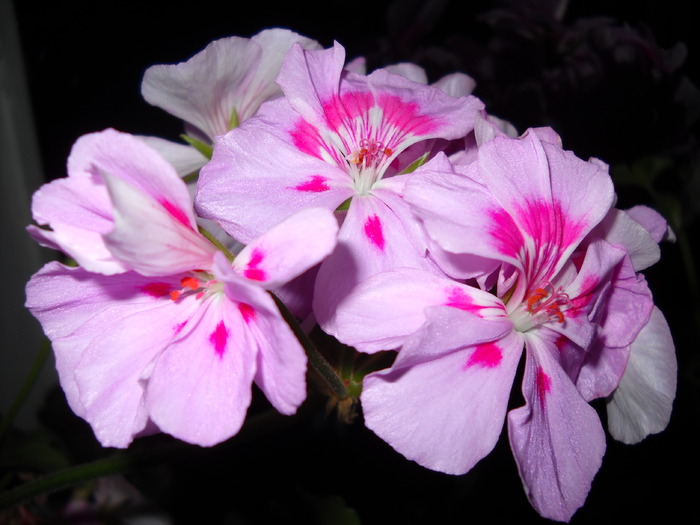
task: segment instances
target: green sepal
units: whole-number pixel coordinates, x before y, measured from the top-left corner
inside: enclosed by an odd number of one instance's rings
[[[239,118],[237,112],[235,108],[233,108],[233,109],[230,116],[228,129],[230,130],[238,127],[240,124]]]
[[[199,174],[199,170],[197,170],[193,172],[182,177],[182,180],[186,183],[195,182],[198,180]]]
[[[401,175],[411,173],[421,166],[427,161],[430,152],[427,152],[417,159],[408,166],[400,173]]]
[[[338,206],[335,211],[347,211],[349,208],[351,201],[352,201],[352,197],[350,197]]]
[[[208,159],[212,159],[213,150],[212,146],[192,137],[185,134],[181,134],[180,137],[186,142],[193,147]]]

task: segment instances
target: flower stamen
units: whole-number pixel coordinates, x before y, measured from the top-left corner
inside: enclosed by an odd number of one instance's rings
[[[546,283],[544,287],[540,288],[535,288],[526,300],[527,310],[531,315],[535,316],[542,313],[550,320],[556,320],[559,324],[563,323],[565,318],[562,309],[566,310],[571,306],[571,302],[567,294],[561,291],[561,288],[556,291],[550,283]]]

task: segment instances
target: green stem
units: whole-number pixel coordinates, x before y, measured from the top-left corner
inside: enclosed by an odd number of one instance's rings
[[[131,451],[131,450],[102,459],[53,472],[19,486],[0,495],[0,511],[25,502],[39,495],[47,494],[92,480],[111,475],[125,473],[138,468],[154,464],[166,458],[179,456],[189,446],[179,441],[173,441],[156,449]]]
[[[15,418],[31,391],[46,361],[51,349],[50,342],[46,339],[44,339],[20,390],[17,394],[5,417],[0,424],[0,445],[1,445]]]
[[[229,261],[231,262],[234,260],[235,256],[217,239],[209,232],[203,227],[199,226],[198,228],[201,234],[215,246],[219,250],[224,253]]]
[[[345,384],[336,371],[319,351],[305,332],[301,328],[299,324],[292,314],[280,299],[271,293],[285,320],[291,328],[306,352],[309,362],[309,366],[317,372],[338,399],[341,400],[349,398],[350,394]]]
[[[19,486],[0,495],[0,511],[19,505],[39,495],[47,494],[110,475],[121,474],[168,461],[176,461],[188,455],[210,450],[174,440],[154,447],[127,450],[102,459],[53,472]],[[263,435],[278,431],[284,426],[291,424],[296,418],[279,415],[274,409],[269,411],[250,417],[239,434],[230,440],[216,447],[221,449],[236,446],[258,439]]]

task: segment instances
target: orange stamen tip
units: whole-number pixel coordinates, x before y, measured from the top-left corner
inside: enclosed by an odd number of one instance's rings
[[[385,148],[384,150],[384,154],[387,156],[391,156],[393,154],[393,150],[390,148]]]
[[[169,295],[170,295],[171,300],[175,301],[180,297],[181,293],[181,292],[177,290],[172,290],[174,291],[171,291]]]
[[[196,278],[188,276],[189,277],[183,277],[180,282],[183,287],[186,287],[192,289],[190,290],[195,290],[199,288],[199,282]]]

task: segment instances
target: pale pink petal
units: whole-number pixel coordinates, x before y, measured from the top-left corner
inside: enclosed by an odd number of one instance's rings
[[[341,73],[343,72],[345,61],[345,49],[335,41],[333,47],[327,49],[307,51],[298,44],[293,45],[290,49],[282,66],[277,80],[292,108],[307,122],[318,129],[325,129],[328,125],[324,109],[320,101],[324,102],[333,99],[339,93]]]
[[[208,162],[207,158],[195,148],[189,145],[174,142],[153,136],[137,136],[161,155],[169,163],[173,166],[178,175],[182,177],[195,173]]]
[[[251,399],[251,388],[256,366],[256,350],[253,338],[246,326],[243,313],[237,304],[227,301],[223,295],[218,295],[201,306],[196,318],[191,319],[192,326],[186,328],[178,339],[171,343],[166,351],[159,355],[149,375],[146,401],[151,419],[164,431],[182,440],[202,446],[211,446],[221,442],[236,434],[242,425]]]
[[[464,175],[439,178],[433,175],[413,178],[406,186],[406,196],[427,228],[429,235],[445,250],[458,253],[469,253],[510,263],[526,272],[529,282],[547,281],[556,275],[581,240],[607,212],[613,200],[612,184],[608,174],[595,163],[585,162],[547,142],[541,142],[532,131],[516,139],[498,135],[480,147],[477,162],[460,168]]]
[[[44,185],[32,196],[32,212],[34,220],[41,226],[46,226],[51,229],[29,226],[28,231],[39,243],[45,246],[62,251],[74,259],[79,265],[87,270],[108,275],[128,271],[127,265],[113,256],[105,245],[102,236],[113,228],[113,222],[110,198],[101,176],[84,173],[56,180]]]
[[[103,176],[109,188],[114,208],[114,230],[104,237],[108,249],[119,259],[143,275],[158,275],[169,274],[196,269],[206,269],[210,267],[215,248],[193,227],[183,209],[164,199],[156,200],[119,178],[104,173]],[[184,186],[184,182],[178,179],[177,183]]]
[[[609,175],[596,164],[578,159],[574,154],[548,142],[540,141],[537,133],[526,133],[521,139],[515,140],[499,137],[481,147],[478,161],[483,180],[487,182],[490,191],[503,208],[490,212],[496,217],[504,219],[503,210],[513,220],[524,237],[534,244],[534,250],[530,249],[531,258],[535,256],[538,276],[530,276],[531,280],[548,279],[555,275],[582,239],[607,213],[613,203],[613,187]],[[504,239],[503,248],[507,251],[523,247]]]
[[[308,208],[291,216],[246,246],[234,260],[233,267],[243,277],[258,282],[266,288],[274,288],[283,284],[298,276],[328,256],[335,248],[338,229],[338,224],[333,212],[322,208]]]
[[[526,336],[527,357],[522,390],[526,403],[524,407],[511,411],[508,416],[508,431],[511,446],[526,493],[530,502],[540,515],[553,520],[568,521],[586,499],[593,479],[600,467],[605,449],[605,435],[596,411],[583,400],[552,354],[551,344],[534,336]]]
[[[558,319],[553,319],[548,323],[548,327],[560,333],[582,348],[587,348],[596,334],[596,329],[593,323],[598,317],[598,310],[605,307],[606,294],[616,276],[616,272],[626,255],[624,250],[602,241],[596,241],[588,246],[580,268],[574,279],[567,283],[568,278],[558,278],[552,282],[557,288],[561,285],[565,300],[562,310],[563,316]],[[566,269],[572,269],[575,264],[570,261]],[[617,337],[612,332],[609,337]]]
[[[278,81],[291,105],[307,123],[320,130],[322,135],[337,134],[344,140],[351,138],[358,144],[361,138],[378,140],[396,154],[417,141],[432,138],[454,139],[464,137],[473,127],[476,113],[484,107],[481,101],[471,96],[455,98],[434,87],[423,85],[383,69],[378,70],[366,77],[349,72],[341,76],[345,53],[343,47],[336,43],[332,49],[317,51],[303,51],[298,46],[292,47],[282,68]],[[360,127],[378,133],[354,137]]]
[[[247,336],[254,347],[257,366],[255,377],[255,381],[275,408],[283,414],[293,414],[306,397],[306,355],[298,340],[282,316],[271,295],[256,283],[247,278],[241,276],[229,266],[223,254],[216,254],[214,270],[217,278],[224,282],[224,293],[229,300],[237,305],[248,332]]]
[[[502,244],[522,245],[524,240],[516,225],[507,215],[492,217],[489,211],[496,208],[496,204],[485,186],[477,181],[475,164],[462,167],[464,174],[442,172],[425,169],[409,178],[405,188],[405,197],[435,243],[448,253],[465,253],[484,258],[495,260],[507,260],[513,264],[517,264],[517,250],[502,248]],[[492,231],[495,235],[486,235]]]
[[[198,305],[190,301],[173,302],[168,295],[171,290],[179,288],[179,276],[148,278],[130,272],[114,276],[105,276],[89,273],[80,268],[67,268],[57,263],[49,263],[32,278],[27,287],[27,307],[40,322],[53,347],[60,380],[71,408],[90,423],[99,441],[105,446],[126,447],[146,424],[148,415],[143,403],[144,388],[143,375],[151,362],[177,335]]]
[[[461,97],[471,95],[476,87],[476,83],[474,79],[466,74],[457,72],[446,75],[442,77],[434,83],[431,84],[452,97]]]
[[[462,474],[468,471],[493,448],[501,432],[514,375],[522,350],[522,339],[509,329],[508,323],[491,322],[461,311],[445,309],[435,315],[424,328],[407,342],[399,354],[400,360],[404,351],[412,355],[412,367],[397,361],[391,369],[372,374],[364,378],[361,400],[366,425],[401,454],[428,468],[451,474]],[[505,327],[508,335],[501,339]]]
[[[171,211],[181,223],[196,227],[195,218],[187,188],[171,165],[156,151],[138,137],[110,129],[86,135],[77,140],[68,160],[68,170],[70,176],[81,173],[104,175],[108,174],[136,188]]]
[[[239,119],[243,121],[256,113],[261,104],[282,94],[276,81],[283,61],[292,45],[296,44],[305,49],[322,49],[321,45],[317,42],[287,29],[278,28],[264,30],[253,36],[251,40],[259,45],[262,51],[259,63],[255,67],[246,90],[236,105],[239,113]]]
[[[354,197],[338,235],[338,244],[335,250],[322,264],[318,274],[314,295],[314,311],[320,326],[331,334],[335,332],[336,307],[357,284],[377,273],[399,267],[412,267],[437,272],[432,262],[426,256],[425,251],[420,249],[395,211],[378,198],[370,195]]]
[[[181,229],[195,232],[196,224],[188,190],[171,165],[154,150],[134,136],[108,129],[101,132],[83,136],[76,141],[68,161],[69,177],[46,186],[35,196],[35,218],[39,224],[47,223],[55,231],[47,232],[34,228],[31,233],[63,249],[87,269],[108,274],[117,273],[134,267],[131,263],[133,258],[116,255],[109,240],[103,240],[115,229],[114,204],[114,190],[107,187],[106,178],[125,191],[141,194],[139,204],[120,201],[120,221],[127,207],[131,207],[132,215],[139,215],[139,205],[146,211],[156,207]],[[150,224],[142,218],[134,217],[134,230],[139,231]],[[186,268],[166,268],[161,274],[175,273]],[[157,235],[149,239],[144,230],[144,237],[148,241],[155,239]]]
[[[427,85],[428,81],[427,74],[422,67],[412,63],[408,63],[404,62],[404,63],[391,64],[383,68],[393,74],[400,75],[415,82]]]
[[[560,148],[564,146],[561,138],[559,134],[550,127],[534,127],[536,128],[531,128],[530,132],[534,133],[541,142],[546,142],[556,146]]]
[[[146,402],[147,393],[150,388],[146,383],[147,375],[154,360],[163,353],[168,353],[177,343],[178,335],[184,324],[191,321],[199,307],[193,297],[176,303],[167,298],[159,298],[157,308],[139,309],[127,302],[122,306],[123,318],[115,318],[114,308],[105,311],[99,319],[93,318],[89,324],[102,326],[103,332],[90,341],[82,355],[75,374],[80,393],[80,399],[86,408],[85,419],[90,423],[97,438],[105,446],[126,447],[139,432],[144,429],[151,414]]]
[[[648,322],[632,344],[629,362],[619,385],[607,403],[608,426],[611,434],[617,440],[630,444],[642,441],[647,435],[663,431],[668,424],[676,391],[677,375],[677,365],[673,342],[668,325],[662,313],[655,307]]]
[[[260,302],[246,314],[246,319],[253,338],[257,344],[257,367],[255,382],[278,412],[287,415],[294,414],[306,397],[306,369],[307,357],[301,345],[289,326],[283,319],[272,298],[266,295],[266,303],[264,307]]]
[[[145,72],[141,87],[141,94],[147,102],[163,109],[200,129],[211,139],[228,131],[233,110],[248,88],[251,76],[260,61],[262,51],[259,45],[250,39],[234,36],[213,41],[204,49],[185,62],[173,65],[155,65],[148,68]]]
[[[653,209],[643,205],[639,205],[625,210],[626,214],[643,226],[657,243],[664,240],[675,241],[675,235],[666,221],[663,216]]]
[[[438,87],[420,85],[402,76],[393,74],[385,70],[378,70],[367,76],[367,81],[379,94],[377,100],[378,106],[382,108],[384,120],[392,123],[410,137],[406,145],[429,138],[456,139],[461,138],[474,128],[477,115],[484,107],[483,102],[471,95],[456,97],[450,95]]]
[[[334,210],[354,193],[348,175],[336,165],[313,155],[301,154],[292,140],[294,125],[298,120],[283,98],[265,105],[257,116],[221,138],[217,144],[211,161],[201,170],[196,197],[197,211],[204,217],[216,221],[231,235],[242,242],[250,242],[293,213],[308,207],[321,207]]]
[[[628,252],[634,266],[635,271],[640,271],[656,263],[660,257],[660,251],[658,243],[646,229],[626,212],[618,209],[611,209],[608,214],[590,234],[588,238],[603,238],[611,244],[623,246]]]
[[[367,71],[366,58],[362,56],[359,56],[346,62],[344,68],[348,71],[362,75],[366,75]]]
[[[577,379],[576,384],[583,397],[587,400],[608,396],[616,388],[625,369],[630,353],[630,346],[648,322],[653,308],[653,299],[643,276],[634,272],[629,258],[626,258],[617,265],[605,302],[597,316],[598,333],[593,345],[588,351]]]
[[[464,253],[455,253],[444,250],[437,243],[429,241],[428,246],[428,251],[431,258],[436,261],[437,266],[449,276],[456,279],[469,279],[473,278],[480,279],[492,274],[498,267],[501,263],[498,261]]]
[[[433,306],[447,306],[484,317],[492,317],[503,313],[502,305],[495,296],[422,270],[401,268],[379,273],[360,283],[338,306],[336,330],[330,333],[341,341],[363,352],[372,353],[378,351],[395,349],[402,345],[406,338],[418,330],[426,322],[426,308]]]

